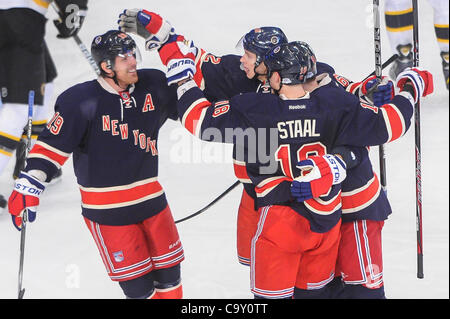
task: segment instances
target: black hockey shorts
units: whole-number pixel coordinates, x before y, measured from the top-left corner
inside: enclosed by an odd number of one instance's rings
[[[33,10],[25,8],[13,8],[15,9],[0,10],[0,89],[3,103],[13,103],[28,104],[28,93],[31,89],[35,91],[35,104],[39,105],[43,105],[43,91],[46,80],[45,49],[44,41],[46,18]]]

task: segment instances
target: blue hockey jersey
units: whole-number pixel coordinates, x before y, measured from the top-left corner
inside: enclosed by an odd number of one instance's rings
[[[234,143],[240,156],[236,160],[245,163],[248,176],[255,188],[257,208],[272,204],[288,205],[309,220],[313,231],[324,232],[332,228],[341,216],[341,187],[334,186],[330,193],[320,198],[311,199],[301,203],[293,202],[290,196],[290,186],[292,179],[301,174],[294,164],[310,155],[322,155],[339,145],[365,146],[382,144],[401,136],[409,127],[413,109],[409,93],[397,95],[390,103],[378,108],[362,102],[355,96],[346,92],[325,73],[319,77],[320,87],[302,98],[294,100],[284,100],[276,95],[252,93],[238,95],[228,100],[213,102],[206,99],[203,92],[191,83],[179,88],[180,92],[184,89],[189,89],[179,98],[178,109],[182,123],[191,133],[204,140]],[[211,134],[211,127],[219,131],[215,134]],[[230,139],[230,129],[234,130]],[[207,130],[208,134],[203,134]]]
[[[75,85],[64,92],[56,99],[55,113],[28,156],[26,170],[40,170],[46,173],[48,182],[72,154],[75,174],[80,188],[82,212],[83,216],[100,224],[111,225],[123,225],[137,223],[163,210],[167,204],[163,188],[158,181],[158,148],[157,144],[159,129],[168,118],[175,120],[178,118],[176,107],[176,90],[167,86],[164,73],[158,70],[147,69],[138,71],[139,81],[134,85],[130,86],[128,91],[118,93],[109,86],[103,78]]]
[[[256,79],[248,79],[245,73],[240,68],[240,57],[236,55],[227,55],[220,57],[208,53],[200,48],[196,60],[197,70],[194,79],[197,84],[203,91],[206,99],[210,101],[227,100],[236,95],[248,92],[271,93],[269,83],[262,83]],[[381,190],[381,186],[369,158],[367,151],[359,150],[359,163],[357,167],[348,170],[346,179],[342,184],[342,201],[343,221],[349,221],[357,219],[385,220],[392,211],[385,193]],[[252,198],[256,199],[255,189],[249,178],[245,161],[237,160],[236,148],[233,148],[233,158],[235,175],[242,183],[246,191]],[[353,94],[358,94],[358,83],[354,83],[335,73],[335,69],[325,63],[317,62],[317,68],[318,74],[326,73],[330,75],[332,79],[345,89]],[[369,103],[365,104],[370,107]]]

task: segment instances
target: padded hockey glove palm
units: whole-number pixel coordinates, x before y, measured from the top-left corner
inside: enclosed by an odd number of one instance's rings
[[[361,94],[367,97],[375,106],[380,107],[385,104],[389,103],[393,98],[395,94],[393,82],[386,77],[382,77],[382,81],[378,83],[376,76],[371,76],[361,83]]]
[[[12,220],[15,227],[20,231],[22,228],[22,219],[26,211],[26,220],[32,222],[36,219],[36,210],[39,203],[39,198],[45,189],[46,183],[42,182],[25,172],[21,172],[18,179],[15,182],[14,189],[8,201],[8,206],[9,212],[12,216]]]
[[[299,203],[309,199],[319,197],[328,194],[332,186],[333,185],[341,183],[346,177],[346,166],[344,162],[336,156],[328,154],[321,156],[314,156],[299,162],[296,166],[301,170],[310,170],[306,175],[300,176],[294,179],[291,185],[291,194]]]
[[[74,36],[78,33],[82,26],[84,20],[86,16],[87,10],[82,10],[76,5],[72,4],[72,6],[68,5],[60,10],[61,15],[61,19],[56,19],[52,21],[59,32],[56,38],[63,39],[69,38]]]
[[[398,76],[396,80],[398,89],[399,88],[402,92],[405,88],[405,84],[409,83],[412,85],[414,92],[413,91],[414,102],[417,103],[419,98],[424,97],[432,93],[434,89],[433,82],[433,77],[431,73],[425,70],[422,70],[418,68],[408,68],[401,72]]]
[[[158,14],[142,9],[126,9],[119,17],[118,23],[120,32],[121,31],[135,34],[144,38],[146,50],[150,50],[159,49],[169,38],[170,34],[173,34],[174,30],[171,25]]]

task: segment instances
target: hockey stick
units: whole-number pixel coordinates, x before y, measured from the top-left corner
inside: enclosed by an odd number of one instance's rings
[[[421,146],[420,123],[420,97],[415,106],[414,119],[415,117],[415,165],[416,187],[416,213],[417,247],[417,278],[421,279],[424,278],[423,267],[423,253],[422,212],[421,169]],[[419,67],[419,41],[418,18],[418,0],[413,0],[413,40],[413,67]]]
[[[98,75],[100,74],[100,70],[98,66],[89,51],[77,34],[72,37],[85,57],[88,62],[96,73]],[[61,22],[63,18],[63,16],[58,5],[54,2],[52,2],[52,6],[60,18]]]
[[[382,73],[381,50],[380,20],[379,0],[373,0],[373,7],[374,29],[374,35],[375,69],[375,75],[379,84],[382,80]],[[379,163],[380,177],[380,181],[382,188],[385,193],[387,192],[386,169],[386,159],[384,145],[379,145]]]
[[[24,259],[25,249],[25,245],[26,225],[28,217],[27,211],[25,210],[22,217],[22,225],[20,241],[20,260],[19,264],[18,285],[18,299],[23,299],[24,294],[25,292],[25,288],[22,288],[23,272]],[[28,112],[27,135],[27,146],[25,158],[26,158],[31,148],[32,121],[34,100],[35,91],[29,91],[28,102]]]
[[[236,181],[235,183],[230,186],[230,187],[217,197],[211,202],[203,208],[196,212],[183,218],[176,221],[175,222],[175,223],[179,223],[192,218],[200,214],[212,206],[227,194],[232,190],[238,185],[240,184],[240,181]]]
[[[382,64],[381,68],[384,69],[388,66],[398,58],[398,54],[393,54],[391,57]],[[366,77],[363,81],[372,76],[375,75],[375,71],[374,70],[371,74]]]

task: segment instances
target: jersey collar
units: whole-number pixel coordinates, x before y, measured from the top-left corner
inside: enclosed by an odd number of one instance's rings
[[[113,88],[111,86],[103,77],[99,76],[97,79],[98,82],[103,89],[111,94],[120,95],[119,92],[118,92]],[[135,86],[136,85],[132,84],[129,86],[128,93],[130,93],[131,94],[134,90]]]

